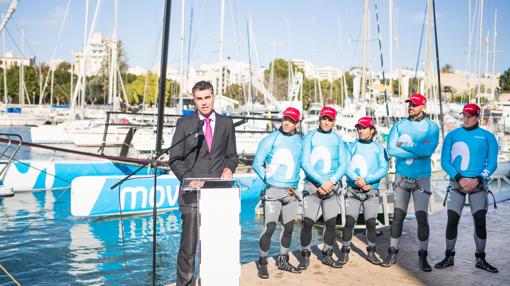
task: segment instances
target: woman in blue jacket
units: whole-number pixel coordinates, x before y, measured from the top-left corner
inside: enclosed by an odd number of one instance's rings
[[[351,159],[350,164],[346,172],[348,188],[346,195],[346,220],[342,237],[342,248],[338,263],[345,264],[349,258],[350,246],[354,227],[358,217],[362,205],[366,228],[368,244],[367,253],[367,260],[376,265],[381,264],[381,260],[375,255],[376,248],[375,244],[376,240],[376,217],[378,212],[379,202],[379,181],[388,173],[388,158],[385,150],[383,146],[373,139],[377,132],[371,118],[367,117],[363,117],[358,120],[356,127],[359,139],[349,146],[349,151]]]

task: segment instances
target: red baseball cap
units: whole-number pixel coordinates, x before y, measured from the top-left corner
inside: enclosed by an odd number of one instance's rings
[[[426,104],[427,99],[426,98],[426,97],[421,94],[414,94],[409,97],[409,98],[405,100],[406,103],[411,102],[416,105],[422,105]]]
[[[300,111],[297,109],[293,107],[289,107],[284,110],[283,115],[284,117],[288,117],[292,119],[297,122],[300,118]]]
[[[334,120],[336,119],[336,115],[337,113],[335,109],[331,107],[327,106],[324,106],[321,111],[320,113],[320,117],[327,116]]]
[[[480,107],[478,105],[474,104],[471,103],[464,106],[463,111],[460,113],[467,113],[471,115],[472,116],[479,116],[480,112]]]
[[[362,126],[366,128],[367,127],[374,127],[372,119],[369,117],[364,117],[360,118],[355,126],[355,127]]]

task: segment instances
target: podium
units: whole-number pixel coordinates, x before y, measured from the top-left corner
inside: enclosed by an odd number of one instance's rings
[[[198,240],[200,249],[199,262],[199,273],[198,277],[199,285],[207,286],[224,285],[239,285],[240,281],[241,268],[240,259],[240,241],[241,237],[240,214],[240,197],[239,188],[234,185],[234,180],[228,180],[205,178],[188,178],[183,181],[182,186],[183,191],[197,192],[197,201],[199,214],[198,219]]]

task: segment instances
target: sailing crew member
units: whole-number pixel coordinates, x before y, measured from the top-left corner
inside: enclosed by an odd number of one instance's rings
[[[465,203],[466,195],[468,199],[473,218],[475,231],[474,232],[476,267],[492,273],[497,273],[499,269],[489,264],[485,259],[486,233],[486,216],[488,208],[488,182],[490,175],[497,169],[498,145],[495,136],[488,131],[479,127],[480,109],[476,104],[466,104],[463,109],[463,126],[452,131],[445,138],[442,150],[441,165],[450,178],[449,189],[447,193],[447,210],[446,245],[445,258],[434,266],[435,268],[443,269],[454,265],[455,247],[459,220]]]
[[[302,136],[296,130],[300,120],[300,110],[289,106],[283,113],[283,121],[281,127],[267,136],[259,143],[253,163],[253,169],[266,185],[264,197],[264,219],[265,227],[260,237],[259,246],[259,264],[258,277],[265,279],[270,278],[267,267],[268,261],[268,254],[270,247],[272,235],[277,225],[278,220],[281,214],[282,232],[280,242],[280,252],[276,264],[278,269],[295,273],[301,273],[300,269],[290,264],[289,255],[293,228],[298,206],[297,195],[294,193],[299,181],[303,149]]]
[[[236,148],[235,132],[232,119],[221,115],[213,110],[215,97],[212,84],[206,81],[198,81],[192,89],[193,102],[197,110],[189,116],[183,117],[177,121],[172,142],[180,142],[170,149],[169,160],[171,169],[181,183],[186,178],[197,178],[202,177],[213,178],[232,179],[238,163]],[[195,267],[195,257],[197,244],[198,228],[197,192],[185,192],[180,188],[179,193],[179,205],[182,221],[182,230],[179,250],[177,260],[177,278],[176,285],[194,285],[193,278]],[[188,136],[194,134],[198,129],[198,135],[194,137]]]
[[[322,263],[335,268],[340,268],[342,265],[335,261],[332,256],[335,239],[335,232],[337,215],[340,211],[339,194],[338,190],[341,183],[341,179],[345,172],[349,158],[345,143],[337,133],[333,131],[336,117],[336,110],[328,106],[324,106],[321,111],[319,117],[319,127],[315,130],[311,131],[304,137],[303,158],[303,162],[302,167],[306,176],[306,180],[303,195],[303,225],[300,238],[302,250],[301,251],[302,258],[298,267],[304,270],[309,266],[311,252],[312,228],[318,218],[320,209],[322,212],[322,216],[326,226],[324,233],[324,247],[322,251]]]
[[[391,128],[387,145],[389,155],[395,157],[396,171],[395,180],[393,185],[394,193],[394,217],[391,227],[391,237],[388,255],[381,265],[386,268],[396,263],[398,250],[398,243],[402,233],[402,229],[411,195],[413,197],[419,244],[418,256],[419,268],[423,271],[428,272],[432,270],[427,261],[429,232],[428,213],[429,200],[431,193],[430,187],[431,167],[431,156],[438,144],[439,134],[439,127],[430,120],[425,112],[426,106],[426,98],[420,94],[414,94],[404,102],[408,103],[408,118],[399,121]]]
[[[351,160],[346,173],[348,189],[346,195],[346,222],[343,230],[341,254],[338,261],[342,264],[346,264],[349,258],[350,246],[354,228],[359,215],[361,206],[363,206],[363,211],[367,234],[368,245],[366,259],[373,264],[377,265],[381,264],[381,260],[376,256],[376,221],[379,205],[379,181],[388,174],[388,157],[386,151],[382,145],[374,140],[377,131],[370,117],[361,117],[355,126],[358,134],[358,140],[349,145],[349,151]]]

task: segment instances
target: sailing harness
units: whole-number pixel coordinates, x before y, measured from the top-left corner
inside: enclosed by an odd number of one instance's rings
[[[493,193],[488,187],[486,183],[480,183],[476,188],[475,190],[467,192],[461,188],[452,188],[450,184],[447,188],[445,197],[443,201],[443,207],[447,205],[446,204],[447,199],[452,191],[456,191],[465,197],[467,193],[468,194],[473,194],[481,192],[486,192],[486,193],[491,195],[493,199],[493,203],[494,209],[497,209],[497,206],[494,194]],[[454,182],[453,180],[450,181]]]
[[[267,196],[266,191],[268,189],[271,187],[275,187],[268,184],[266,184],[266,185],[259,195],[259,199],[264,203],[266,201],[280,201],[288,197],[294,197],[297,201],[302,202],[302,200],[293,188],[288,188],[288,192],[280,197],[276,198],[272,198]],[[285,205],[291,201],[284,203],[282,204]],[[282,189],[286,189],[284,188],[279,188]]]
[[[393,188],[397,188],[397,187],[407,191],[412,192],[417,190],[428,195],[432,194],[433,193],[429,190],[424,189],[418,182],[422,179],[420,178],[411,178],[400,175],[400,180],[397,182],[395,182]],[[414,184],[414,187],[407,187],[402,185],[404,182],[411,185]]]
[[[374,198],[379,197],[378,190],[376,189],[372,189],[368,191],[364,191],[360,188],[356,187],[347,187],[347,191],[345,194],[345,198],[348,199],[356,199],[362,202]]]

